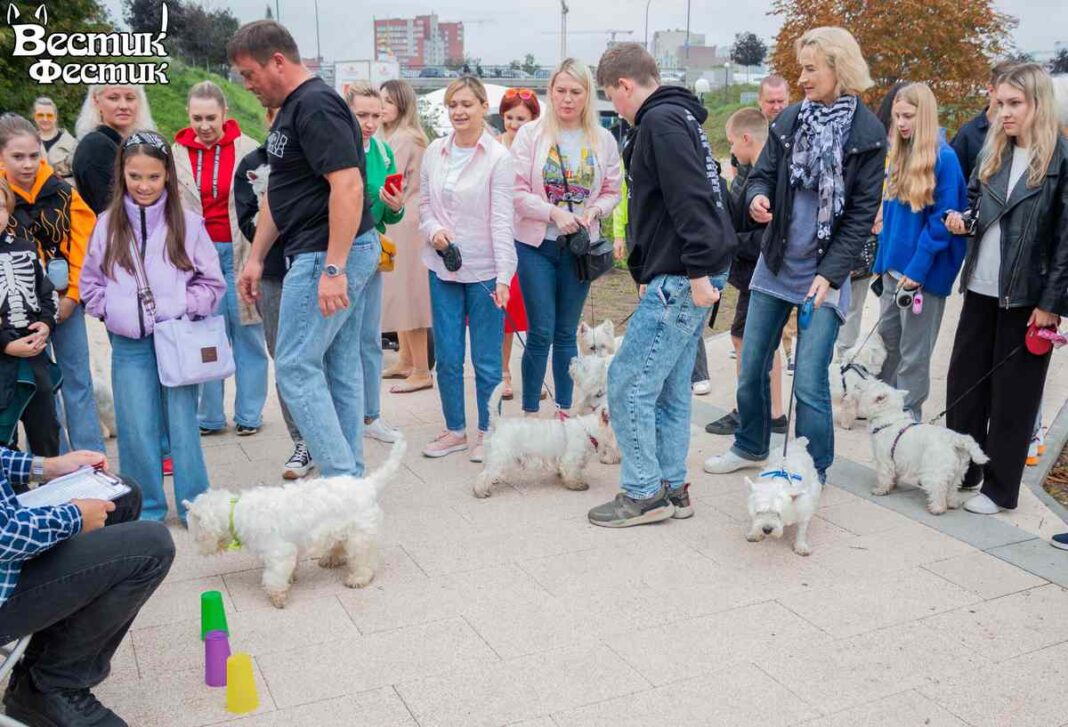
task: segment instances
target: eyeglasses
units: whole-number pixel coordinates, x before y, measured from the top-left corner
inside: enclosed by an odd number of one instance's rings
[[[48,120],[54,120],[57,116],[53,113],[43,112],[39,112],[34,114],[35,119]]]
[[[512,98],[517,96],[524,100],[529,100],[535,98],[536,94],[531,89],[525,88],[508,88],[504,94],[504,98]]]

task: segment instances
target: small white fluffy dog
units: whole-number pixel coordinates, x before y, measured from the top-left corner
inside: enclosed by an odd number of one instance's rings
[[[888,355],[884,342],[876,331],[866,343],[860,342],[843,354],[842,361],[832,363],[829,369],[829,378],[834,415],[836,424],[843,429],[851,429],[856,421],[861,390],[868,381],[876,379],[881,371]]]
[[[263,164],[255,169],[246,171],[246,176],[257,199],[262,201],[267,191],[270,172],[270,168],[269,164]],[[258,210],[253,219],[254,227],[258,222],[259,212]]]
[[[589,413],[607,401],[607,390],[608,372],[612,357],[604,357],[596,355],[585,355],[573,358],[569,366],[569,373],[575,385],[572,407],[573,412],[580,415]]]
[[[959,486],[971,462],[984,465],[989,459],[971,436],[958,433],[944,427],[915,422],[911,414],[905,411],[905,392],[878,381],[868,383],[861,396],[859,413],[868,418],[876,467],[877,483],[871,494],[886,495],[899,483],[918,486],[927,492],[929,512],[936,515],[960,506]]]
[[[813,552],[806,539],[809,522],[817,510],[822,489],[813,461],[807,450],[808,439],[801,437],[792,442],[786,457],[781,460],[778,468],[764,471],[755,479],[745,478],[749,486],[748,510],[752,523],[746,537],[750,542],[760,542],[766,537],[781,538],[786,526],[797,525],[793,549],[798,555],[807,556]]]
[[[113,438],[117,436],[117,430],[116,415],[112,390],[110,384],[110,377],[104,372],[102,364],[96,357],[91,356],[93,389],[97,412],[104,438]]]
[[[481,498],[489,497],[494,483],[507,481],[508,477],[526,471],[553,469],[558,473],[565,488],[573,490],[588,490],[584,470],[594,453],[603,454],[611,448],[618,451],[606,406],[599,407],[595,413],[576,417],[544,419],[525,417],[502,417],[497,413],[503,389],[503,383],[496,387],[489,402],[490,424],[485,443],[483,470],[476,479],[473,489],[474,496]]]
[[[595,327],[591,327],[585,321],[581,322],[577,333],[578,345],[580,355],[595,355],[605,357],[610,357],[616,353],[619,344],[614,333],[614,325],[611,319],[607,319]]]
[[[261,486],[235,493],[229,490],[213,489],[198,496],[193,502],[182,501],[188,512],[189,530],[202,555],[221,553],[234,543],[255,553],[264,563],[262,585],[272,604],[279,609],[285,606],[299,556],[309,553],[318,554],[320,567],[333,568],[348,564],[345,585],[351,588],[361,588],[372,582],[377,564],[378,532],[383,518],[377,496],[399,470],[406,447],[405,441],[401,438],[393,445],[387,461],[377,470],[362,479],[345,476],[307,480],[282,486]]]

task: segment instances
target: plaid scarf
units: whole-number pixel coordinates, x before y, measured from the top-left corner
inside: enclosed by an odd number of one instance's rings
[[[817,238],[824,241],[830,238],[832,221],[841,214],[844,203],[843,154],[844,139],[850,128],[858,101],[856,96],[847,95],[839,97],[831,106],[804,100],[799,116],[799,124],[794,138],[795,144],[790,167],[790,179],[793,186],[818,192]]]

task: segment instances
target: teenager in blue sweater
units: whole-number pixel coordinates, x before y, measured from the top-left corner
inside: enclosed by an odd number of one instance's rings
[[[941,220],[946,211],[966,208],[967,190],[959,160],[939,129],[937,102],[929,86],[917,82],[900,89],[894,102],[888,172],[883,205],[883,223],[873,270],[883,276],[879,330],[889,353],[879,378],[888,384],[907,391],[906,406],[918,420],[929,391],[930,360],[944,312],[946,296],[950,293],[966,252],[966,238],[951,235]],[[898,307],[905,290],[922,296],[922,306]]]

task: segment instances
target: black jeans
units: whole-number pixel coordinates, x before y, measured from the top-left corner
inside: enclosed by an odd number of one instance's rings
[[[947,378],[947,405],[964,396],[947,414],[946,425],[952,430],[971,435],[991,459],[983,468],[972,464],[965,478],[965,485],[974,486],[982,480],[982,492],[1002,508],[1013,509],[1018,505],[1019,489],[1035,421],[1041,402],[1050,355],[1034,356],[1023,344],[1032,308],[999,309],[996,298],[967,291],[955,338]],[[978,386],[976,382],[1007,358],[1007,362]],[[969,395],[963,395],[972,386],[977,387]]]
[[[34,635],[16,671],[20,679],[29,676],[40,692],[94,687],[108,676],[112,657],[142,606],[167,575],[175,554],[173,539],[164,524],[137,520],[141,510],[141,492],[135,483],[125,480],[133,491],[116,501],[116,510],[108,516],[108,527],[72,537],[23,564],[16,589],[0,609],[0,642],[5,643],[30,633]]]

